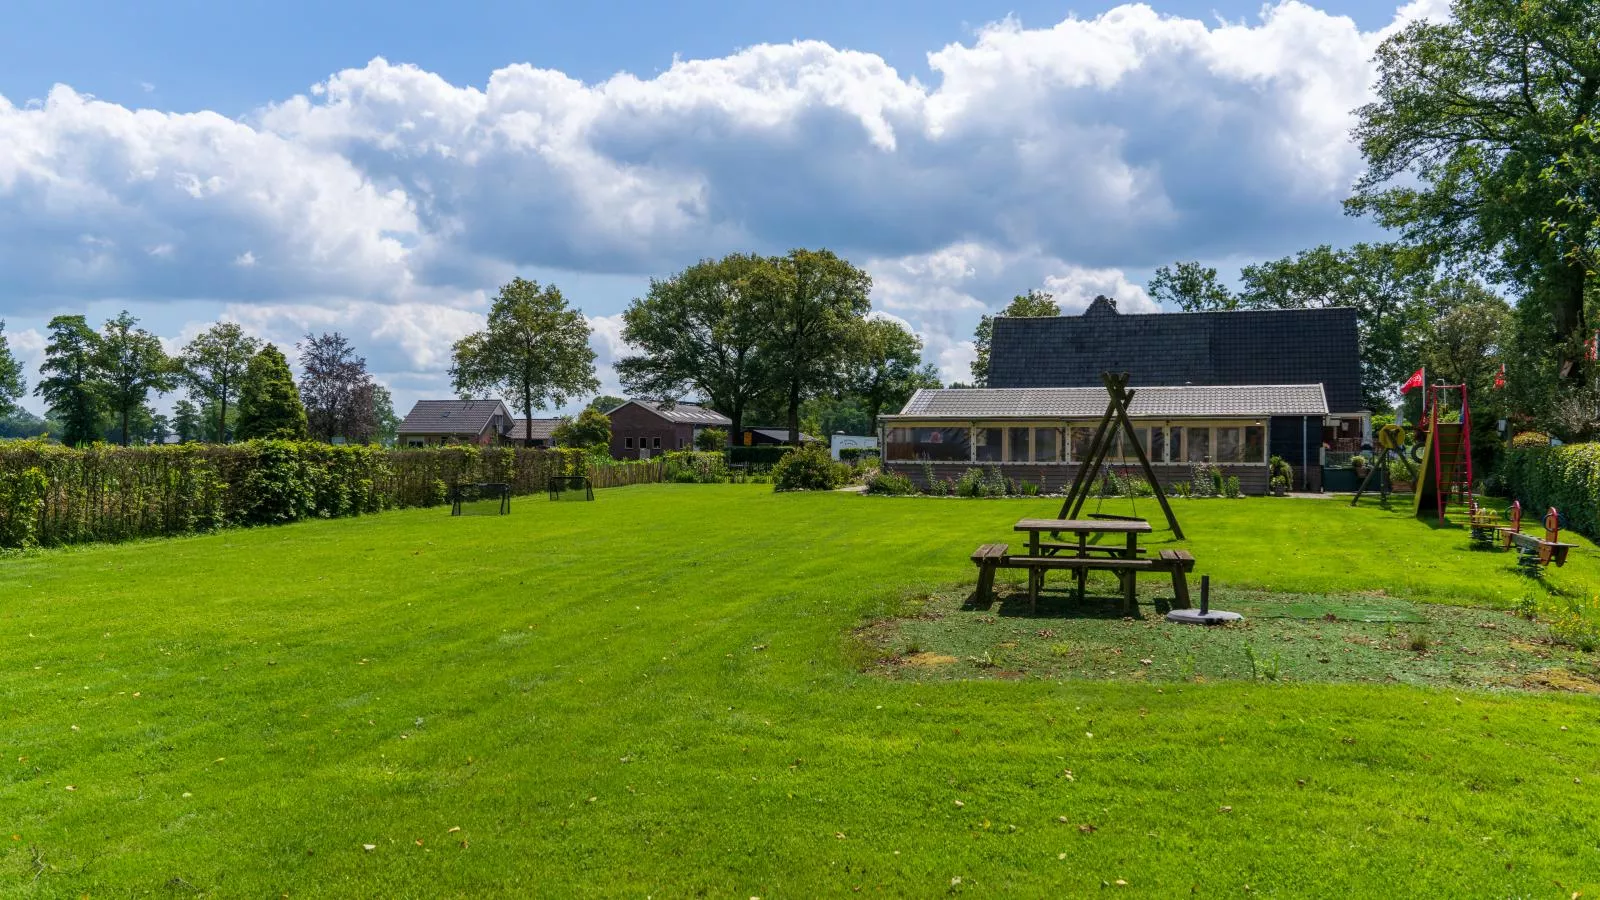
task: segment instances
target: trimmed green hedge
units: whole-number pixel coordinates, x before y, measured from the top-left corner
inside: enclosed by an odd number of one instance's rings
[[[1563,514],[1569,527],[1592,538],[1600,536],[1600,443],[1571,444],[1555,447],[1528,441],[1519,445],[1515,440],[1505,456],[1505,471],[1507,483],[1513,495],[1522,502],[1526,516],[1538,522],[1548,507],[1554,506]]]
[[[749,464],[753,466],[773,466],[786,455],[795,450],[793,446],[781,445],[755,445],[751,446],[735,445],[729,448],[729,462],[733,464]]]
[[[317,442],[253,441],[224,446],[195,444],[129,448],[100,445],[77,450],[36,440],[0,443],[0,547],[50,546],[178,535],[226,527],[285,523],[303,519],[353,516],[393,508],[443,504],[450,486],[467,482],[505,482],[517,495],[543,492],[551,475],[589,474],[598,486],[660,481],[663,467],[658,463],[614,463],[573,450],[459,446],[397,450],[358,445],[336,446]]]

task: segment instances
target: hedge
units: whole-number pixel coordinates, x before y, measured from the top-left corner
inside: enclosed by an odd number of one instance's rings
[[[1600,444],[1590,443],[1550,446],[1532,441],[1514,441],[1505,458],[1506,482],[1513,495],[1523,504],[1525,515],[1539,521],[1548,507],[1556,507],[1565,518],[1566,526],[1592,538],[1600,537]]]
[[[450,485],[477,481],[506,482],[517,495],[543,492],[551,475],[588,474],[599,487],[660,481],[664,466],[655,462],[616,463],[570,450],[465,446],[396,450],[367,446],[337,446],[315,442],[255,441],[225,446],[196,444],[129,448],[100,445],[76,450],[40,441],[0,442],[0,547],[50,546],[185,534],[222,528],[358,515],[394,508],[443,504]]]
[[[794,450],[794,446],[784,445],[754,445],[750,446],[734,445],[728,448],[729,454],[728,461],[732,464],[747,464],[755,466],[773,466],[786,455]]]

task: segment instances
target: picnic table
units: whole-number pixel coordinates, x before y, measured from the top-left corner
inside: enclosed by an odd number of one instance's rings
[[[988,596],[995,568],[1024,568],[1029,571],[1029,609],[1036,609],[1038,593],[1042,589],[1046,573],[1052,569],[1074,571],[1080,600],[1086,594],[1087,573],[1092,570],[1115,572],[1120,580],[1125,605],[1130,612],[1136,609],[1136,576],[1141,571],[1172,572],[1177,606],[1188,606],[1186,574],[1194,565],[1193,557],[1183,550],[1164,550],[1155,558],[1147,558],[1148,550],[1138,546],[1138,535],[1153,532],[1149,522],[1143,520],[1057,519],[1028,519],[1018,521],[1013,530],[1028,533],[1027,553],[1009,554],[1007,544],[985,544],[972,556],[979,569],[979,595]],[[1121,541],[1110,543],[1091,543],[1091,538],[1107,535],[1123,537]],[[1060,540],[1061,535],[1072,535],[1072,541]]]

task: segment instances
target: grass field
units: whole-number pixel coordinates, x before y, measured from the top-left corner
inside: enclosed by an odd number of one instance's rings
[[[951,596],[974,577],[967,556],[978,543],[1007,539],[1017,517],[1054,513],[1051,500],[968,501],[773,494],[766,486],[658,486],[601,491],[595,504],[517,500],[512,516],[454,519],[432,510],[0,559],[0,894],[26,896],[626,896],[791,897],[867,895],[1062,896],[1103,890],[1139,895],[1555,896],[1600,895],[1600,703],[1580,694],[1298,680],[1132,681],[1067,670],[1049,677],[924,679],[887,676],[860,631],[928,595]],[[1507,555],[1467,552],[1461,530],[1431,528],[1404,515],[1323,500],[1180,501],[1193,555],[1224,590],[1343,596],[1383,591],[1387,599],[1506,609],[1547,589],[1514,573]],[[1600,557],[1587,541],[1549,583],[1574,595],[1600,588]]]

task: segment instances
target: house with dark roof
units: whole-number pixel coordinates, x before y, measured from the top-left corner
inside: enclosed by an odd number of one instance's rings
[[[418,447],[465,443],[481,445],[497,444],[506,441],[513,417],[503,401],[496,399],[471,399],[467,400],[419,400],[397,428],[397,447]]]
[[[919,390],[898,414],[883,417],[880,423],[884,465],[915,478],[955,479],[970,466],[998,466],[1006,476],[1058,491],[1072,480],[1109,400],[1100,378],[1107,371],[1129,373],[1134,396],[1129,412],[1141,444],[1164,485],[1187,481],[1195,463],[1215,464],[1250,493],[1264,493],[1269,486],[1268,460],[1279,455],[1295,469],[1294,488],[1320,491],[1323,447],[1354,450],[1370,436],[1370,413],[1362,405],[1356,320],[1353,309],[1265,310],[1122,315],[1109,298],[1098,297],[1081,316],[994,319],[988,388]],[[1117,470],[1136,464],[1134,452],[1119,445],[1110,462]]]
[[[787,428],[764,428],[746,428],[736,440],[746,446],[780,445],[789,443],[789,432]],[[820,439],[800,431],[799,440],[801,444],[818,443]]]
[[[732,421],[722,414],[693,403],[681,402],[670,404],[640,399],[632,399],[607,412],[612,428],[611,455],[618,459],[646,459],[671,450],[692,449],[698,433],[707,428],[728,428]]]
[[[554,446],[553,433],[563,420],[559,417],[551,418],[514,418],[506,435],[508,441],[517,446],[549,447]]]

